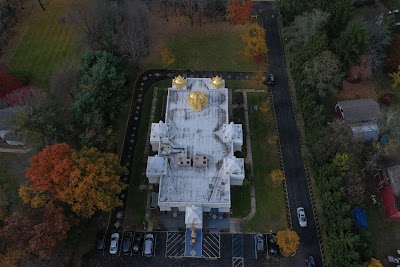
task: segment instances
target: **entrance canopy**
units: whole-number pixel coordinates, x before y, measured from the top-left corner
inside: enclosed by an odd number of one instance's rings
[[[191,228],[192,224],[194,224],[195,228],[201,229],[203,225],[203,215],[202,208],[193,205],[191,206],[186,207],[185,218],[186,229],[187,228]]]

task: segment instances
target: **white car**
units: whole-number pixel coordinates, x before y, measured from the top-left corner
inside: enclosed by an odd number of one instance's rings
[[[118,243],[120,235],[118,233],[114,233],[111,235],[110,250],[110,254],[116,254],[118,250]]]
[[[144,252],[144,256],[149,257],[151,257],[153,253],[153,247],[154,235],[151,233],[149,233],[145,235]]]
[[[297,210],[297,216],[299,221],[299,225],[302,227],[306,227],[307,225],[307,220],[304,209],[303,207],[298,207]]]

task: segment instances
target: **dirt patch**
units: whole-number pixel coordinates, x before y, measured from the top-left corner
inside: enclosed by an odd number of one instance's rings
[[[360,99],[369,98],[376,100],[378,99],[378,95],[376,91],[376,89],[372,81],[370,80],[363,81],[356,83],[352,83],[345,80],[344,80],[342,85],[342,89],[337,96],[339,101],[348,100]]]

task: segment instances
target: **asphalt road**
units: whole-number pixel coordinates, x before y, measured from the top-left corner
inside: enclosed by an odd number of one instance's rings
[[[257,2],[254,5],[262,20],[264,28],[266,29],[266,39],[269,50],[268,57],[269,71],[275,75],[276,85],[272,90],[277,123],[285,172],[293,230],[297,232],[300,238],[301,242],[299,249],[295,257],[300,261],[311,255],[315,258],[317,266],[322,266],[320,247],[315,220],[313,215],[312,204],[309,191],[308,184],[301,152],[299,135],[290,93],[288,78],[282,45],[280,41],[277,15],[271,2]],[[304,207],[308,221],[308,226],[305,228],[301,228],[298,223],[296,211],[299,206]]]

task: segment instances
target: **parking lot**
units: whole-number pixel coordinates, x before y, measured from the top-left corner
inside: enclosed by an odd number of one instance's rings
[[[154,237],[154,249],[151,257],[147,257],[143,256],[143,245],[139,254],[131,252],[127,256],[121,250],[123,236],[135,234],[131,232],[120,233],[120,237],[118,251],[114,256],[109,253],[110,243],[109,237],[107,235],[105,251],[97,251],[93,243],[94,248],[92,252],[84,257],[82,266],[161,266],[165,267],[174,266],[236,266],[234,267],[249,266],[305,266],[304,261],[299,264],[294,264],[297,260],[293,258],[270,257],[267,260],[267,251],[263,252],[257,252],[256,238],[254,234],[225,234],[205,233],[203,236],[203,258],[193,258],[183,257],[185,252],[184,237],[184,232],[161,232],[153,233]]]

